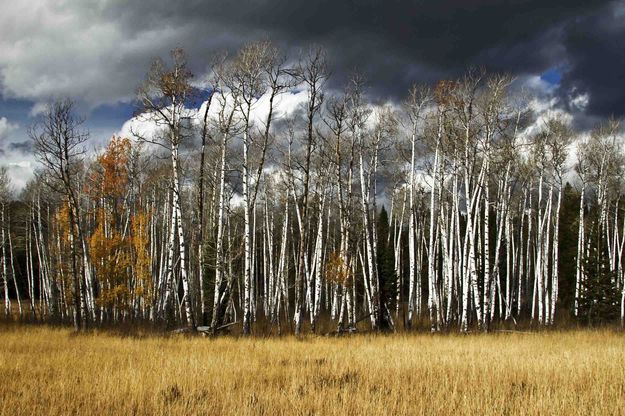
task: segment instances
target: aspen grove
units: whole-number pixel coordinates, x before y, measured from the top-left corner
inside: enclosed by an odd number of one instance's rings
[[[137,110],[127,137],[113,136],[105,147],[94,152],[88,148],[89,135],[73,101],[60,99],[49,106],[28,131],[41,169],[17,198],[5,169],[0,170],[0,272],[4,315],[14,319],[70,323],[78,330],[107,324],[142,322],[215,334],[230,329],[249,335],[261,326],[275,333],[370,330],[385,331],[413,328],[462,331],[487,330],[495,325],[551,326],[562,320],[591,324],[625,321],[625,204],[619,204],[625,188],[625,159],[620,122],[612,119],[589,132],[576,132],[565,112],[539,111],[509,76],[471,69],[461,78],[411,87],[402,102],[372,102],[364,78],[355,72],[341,91],[330,87],[330,69],[323,49],[313,47],[290,60],[275,46],[265,41],[247,44],[233,56],[214,56],[206,79],[194,79],[182,50],[176,49],[168,59],[155,61],[136,91]]]

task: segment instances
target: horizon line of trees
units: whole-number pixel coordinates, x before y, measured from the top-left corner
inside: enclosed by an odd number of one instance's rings
[[[280,332],[318,332],[323,318],[339,332],[367,326],[376,331],[428,326],[431,330],[489,330],[493,324],[525,320],[540,326],[552,326],[560,316],[588,324],[625,321],[625,290],[623,270],[625,214],[620,204],[625,164],[619,121],[609,120],[582,137],[562,115],[533,113],[529,97],[511,91],[512,77],[470,70],[460,79],[440,81],[433,87],[413,85],[402,104],[373,105],[367,96],[365,79],[355,73],[341,93],[329,94],[324,88],[329,76],[324,50],[313,47],[293,63],[268,41],[247,44],[235,56],[214,58],[206,87],[195,86],[182,49],[173,50],[170,62],[155,61],[136,93],[141,109],[135,118],[156,127],[150,134],[132,130],[132,138],[115,137],[96,155],[87,154],[84,146],[89,137],[72,100],[56,100],[29,130],[41,169],[17,199],[11,197],[7,169],[0,169],[0,273],[5,316],[74,324],[76,330],[110,323],[144,321],[216,333],[237,323],[248,336],[260,320]],[[278,107],[282,96],[305,90],[306,100],[296,111],[285,113]]]

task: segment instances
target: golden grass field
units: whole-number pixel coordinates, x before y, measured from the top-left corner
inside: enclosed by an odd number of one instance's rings
[[[105,332],[75,335],[68,329],[31,326],[0,325],[0,415],[78,414],[85,415],[130,414],[283,415],[356,415],[555,414],[570,415],[625,414],[625,334],[606,330],[475,335],[431,335],[427,334],[361,335],[348,337],[262,338],[239,339],[231,337],[212,339],[197,337],[120,336]]]

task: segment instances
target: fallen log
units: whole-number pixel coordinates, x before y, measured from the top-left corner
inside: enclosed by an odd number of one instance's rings
[[[213,335],[221,331],[239,323],[239,322],[235,321],[235,322],[230,323],[220,326],[213,331],[212,330],[210,326],[199,326],[196,328],[197,332],[201,333],[204,335]]]

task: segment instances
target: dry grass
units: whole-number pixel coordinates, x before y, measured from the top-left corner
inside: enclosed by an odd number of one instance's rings
[[[104,333],[74,336],[69,330],[44,327],[0,326],[0,414],[124,414],[292,415],[465,414],[621,414],[625,406],[625,338],[622,334],[606,331],[543,332],[538,334],[442,335],[355,336],[346,338],[214,339],[175,337],[122,337]]]

